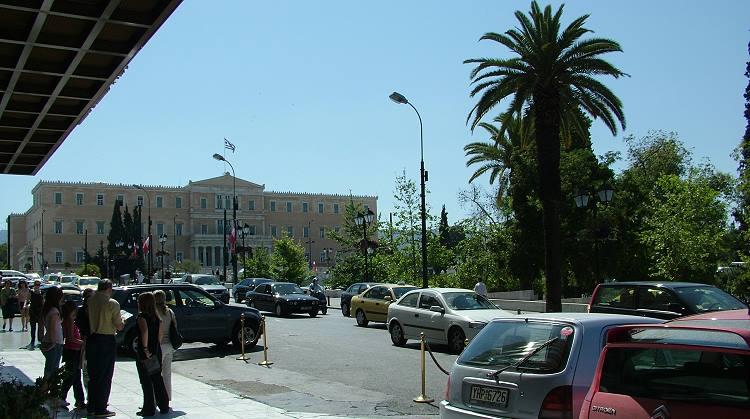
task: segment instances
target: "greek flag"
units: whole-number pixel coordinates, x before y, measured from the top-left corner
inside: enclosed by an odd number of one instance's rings
[[[234,153],[236,146],[233,144],[225,138],[224,139],[224,145],[225,149],[229,149]]]

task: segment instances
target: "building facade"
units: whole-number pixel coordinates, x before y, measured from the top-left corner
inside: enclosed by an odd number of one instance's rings
[[[238,199],[237,222],[239,226],[249,225],[249,233],[245,237],[245,247],[272,252],[274,240],[287,235],[303,246],[309,262],[315,267],[324,269],[336,262],[337,243],[329,238],[329,232],[336,231],[343,225],[346,206],[352,202],[377,213],[377,197],[266,191],[265,186],[233,177],[227,173],[218,177],[189,183],[183,187],[144,186],[140,189],[130,185],[117,184],[40,181],[32,190],[33,206],[23,214],[12,214],[8,217],[11,266],[22,269],[30,265],[32,270],[40,272],[45,261],[52,272],[63,269],[66,263],[74,267],[83,264],[85,245],[92,256],[101,247],[106,248],[114,204],[117,199],[131,210],[137,206],[141,207],[143,237],[147,235],[149,213],[152,220],[153,252],[161,249],[158,238],[166,234],[164,250],[171,254],[167,263],[191,259],[200,263],[205,271],[213,271],[222,266],[224,231],[231,232],[233,189]],[[242,245],[242,235],[238,234],[238,245]],[[228,222],[224,226],[224,209]]]

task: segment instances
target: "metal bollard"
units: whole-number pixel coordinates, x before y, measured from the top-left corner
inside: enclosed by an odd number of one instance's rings
[[[434,399],[429,398],[425,395],[426,387],[426,382],[425,359],[425,337],[424,333],[420,333],[421,353],[421,394],[412,400],[417,403],[430,403],[434,402]]]
[[[240,323],[241,331],[241,356],[238,357],[237,360],[242,360],[246,362],[250,359],[250,358],[246,356],[245,351],[245,315],[243,312],[240,317],[241,325]]]
[[[261,316],[261,324],[263,339],[263,344],[264,360],[258,363],[258,365],[263,366],[269,366],[273,364],[273,362],[268,361],[267,352],[268,347],[267,343],[267,339],[266,320],[265,316]]]

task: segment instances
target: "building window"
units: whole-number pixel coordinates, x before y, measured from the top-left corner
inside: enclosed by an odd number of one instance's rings
[[[63,262],[63,252],[61,251],[56,251],[55,254],[55,263],[60,264],[64,263]]]
[[[307,214],[309,205],[307,202],[303,202],[302,205],[302,212]]]
[[[79,251],[77,252],[76,253],[76,263],[84,263],[85,257],[84,252],[80,251]]]
[[[222,195],[218,194],[216,196],[216,201],[215,208],[218,209],[223,209],[223,199]]]
[[[120,194],[116,196],[118,197],[116,198],[120,205],[124,205],[124,195]]]
[[[226,195],[225,198],[225,204],[224,208],[229,209],[233,209],[233,207],[231,204],[230,196],[228,195]]]
[[[305,226],[304,228],[303,226],[303,237],[307,238],[308,236],[309,238],[309,227]]]
[[[55,192],[54,195],[54,200],[55,204],[60,205],[62,204],[62,192]]]
[[[325,237],[325,229],[324,227],[320,227],[319,230],[319,238],[324,239]]]
[[[250,225],[249,227],[249,231],[248,235],[252,236],[256,234],[256,226],[254,225]]]
[[[324,204],[322,203],[318,203],[318,213],[323,214],[324,212]]]
[[[63,222],[61,221],[55,221],[54,224],[54,230],[55,234],[62,234],[63,232]]]
[[[294,228],[292,226],[288,226],[287,229],[287,236],[291,238],[294,234]]]
[[[82,221],[76,221],[76,234],[80,235],[84,234],[84,222]]]
[[[176,261],[180,263],[183,261],[183,252],[177,252],[176,257]]]
[[[288,202],[290,201],[286,202],[286,212],[291,213],[292,211],[292,202]]]
[[[333,206],[333,210],[334,214],[338,214],[339,212],[339,205],[338,203],[334,203]]]
[[[175,225],[175,236],[182,236],[183,229],[183,225],[182,223],[178,223],[176,224]]]
[[[217,220],[217,226],[216,230],[217,234],[223,234],[224,223],[222,219],[218,219],[220,220]]]
[[[182,208],[182,198],[180,197],[175,197],[175,208]]]
[[[207,207],[207,199],[205,197],[201,197],[203,198],[200,198],[200,208],[202,209],[206,209]]]
[[[270,210],[271,212],[275,212],[276,210],[276,201],[270,201]]]
[[[364,213],[367,213],[368,212],[370,208],[369,209],[369,205],[364,204]]]
[[[84,194],[82,193],[76,193],[76,205],[80,205],[79,206],[83,205]]]
[[[255,201],[251,199],[251,200],[248,201],[248,209],[252,211],[255,210]]]
[[[142,195],[138,195],[137,198],[137,206],[142,207],[143,207],[144,201],[144,197]]]
[[[320,255],[320,256],[319,260],[321,264],[323,264],[327,262],[326,257],[326,250],[321,250]]]
[[[162,223],[157,223],[157,227],[156,232],[157,230],[157,236],[162,236],[164,233],[164,224]]]
[[[335,233],[337,233],[337,235],[340,231],[340,227],[338,226],[337,225],[334,229]]]
[[[96,224],[96,234],[100,235],[104,235],[105,224],[104,221],[97,221]]]
[[[104,194],[98,193],[96,196],[96,200],[97,206],[103,206],[104,204]]]
[[[271,236],[273,237],[277,237],[277,227],[275,225],[271,225],[270,228]]]
[[[156,208],[163,208],[163,197],[161,196],[157,196],[156,199]]]
[[[201,227],[201,234],[208,234],[208,225],[206,224],[202,224]]]

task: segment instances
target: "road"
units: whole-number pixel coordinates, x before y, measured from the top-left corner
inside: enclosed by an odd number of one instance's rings
[[[404,348],[393,347],[384,325],[372,324],[366,328],[357,327],[354,319],[345,317],[337,310],[330,310],[327,315],[311,318],[307,315],[296,315],[286,318],[277,318],[269,313],[267,320],[269,346],[268,357],[274,364],[267,368],[256,365],[263,359],[262,345],[253,348],[248,363],[236,359],[239,354],[234,348],[219,348],[213,345],[199,344],[186,344],[175,356],[173,371],[223,388],[270,405],[292,411],[354,416],[406,416],[423,417],[438,414],[437,404],[443,397],[447,376],[436,367],[427,354],[426,374],[427,380],[426,395],[437,400],[432,404],[417,404],[411,400],[420,394],[419,342],[410,340]],[[457,357],[447,353],[447,348],[440,346],[433,349],[439,363],[448,371]]]

